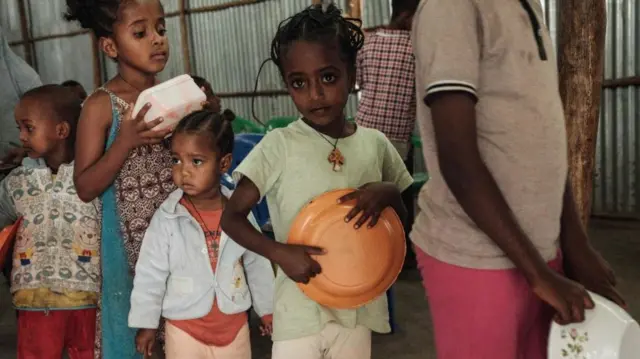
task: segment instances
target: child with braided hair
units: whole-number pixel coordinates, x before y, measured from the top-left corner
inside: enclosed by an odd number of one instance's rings
[[[136,344],[138,351],[150,356],[155,345],[155,339],[160,318],[166,319],[166,342],[165,353],[167,359],[252,359],[247,310],[252,306],[261,318],[263,335],[270,334],[273,297],[273,271],[268,260],[245,249],[220,229],[220,218],[231,191],[221,184],[220,180],[231,166],[234,141],[232,122],[235,117],[229,110],[220,115],[210,110],[192,112],[181,120],[173,134],[171,142],[174,182],[178,187],[157,210],[145,235],[136,269],[129,316],[129,326],[138,329]],[[258,228],[252,214],[247,218]]]
[[[301,117],[287,127],[269,132],[235,170],[233,175],[238,184],[225,209],[222,220],[222,229],[240,245],[275,262],[278,266],[275,287],[272,359],[367,359],[371,357],[371,331],[385,333],[390,331],[386,296],[381,296],[368,304],[356,309],[338,310],[322,306],[303,294],[295,282],[306,283],[323,269],[310,255],[323,255],[322,248],[285,244],[292,221],[305,204],[322,193],[339,188],[358,188],[341,200],[356,200],[357,204],[344,220],[358,228],[375,226],[382,210],[391,206],[402,218],[407,214],[400,194],[412,184],[412,179],[398,153],[388,139],[379,131],[361,127],[346,120],[344,111],[349,95],[355,84],[357,54],[365,39],[357,20],[343,17],[340,10],[333,4],[311,6],[281,23],[272,43],[271,60],[276,64]],[[246,218],[253,206],[266,195],[276,240],[270,240],[253,227]]]
[[[96,356],[106,359],[128,359],[141,357],[134,344],[136,331],[127,324],[134,269],[144,234],[155,211],[175,188],[171,175],[171,155],[167,141],[162,140],[173,129],[152,130],[162,119],[145,122],[144,117],[150,107],[149,103],[134,117],[132,111],[140,93],[158,83],[155,75],[163,70],[168,60],[169,52],[164,10],[159,0],[67,0],[67,20],[78,21],[83,28],[91,30],[98,40],[101,49],[109,58],[117,63],[118,73],[85,100],[78,126],[74,180],[78,196],[86,202],[100,197],[102,201],[102,295],[100,299]]]

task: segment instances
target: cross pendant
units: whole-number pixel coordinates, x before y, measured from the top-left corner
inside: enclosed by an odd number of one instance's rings
[[[328,157],[328,161],[334,166],[332,168],[334,172],[340,172],[342,167],[345,163],[345,159],[340,151],[336,146],[331,152]]]

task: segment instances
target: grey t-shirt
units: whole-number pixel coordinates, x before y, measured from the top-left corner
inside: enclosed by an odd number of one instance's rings
[[[0,30],[0,85],[0,126],[0,159],[4,157],[9,149],[16,146],[12,144],[19,144],[19,132],[16,125],[14,117],[14,110],[19,101],[20,97],[26,92],[31,89],[42,85],[39,75],[21,58],[10,48],[9,43],[1,27]]]
[[[478,147],[483,160],[493,176],[520,226],[546,260],[551,260],[557,255],[560,223],[567,172],[567,143],[563,107],[559,93],[556,61],[550,36],[543,24],[542,8],[538,0],[526,0],[542,27],[540,34],[547,60],[537,44],[531,19],[520,0],[423,0],[416,14],[412,34],[416,59],[416,84],[418,103],[417,113],[430,180],[422,190],[419,197],[420,213],[415,222],[412,239],[418,247],[439,260],[463,267],[486,269],[510,268],[514,265],[499,247],[470,220],[451,192],[441,174],[430,110],[422,101],[426,96],[447,91],[464,91],[477,98],[476,112]]]

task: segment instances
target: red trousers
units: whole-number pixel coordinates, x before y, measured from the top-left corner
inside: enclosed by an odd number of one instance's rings
[[[96,309],[82,309],[80,310],[31,311],[18,311],[18,359],[61,359],[66,348],[69,359],[94,359],[94,344],[96,324]]]

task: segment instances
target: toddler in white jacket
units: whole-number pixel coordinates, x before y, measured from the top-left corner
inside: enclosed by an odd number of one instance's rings
[[[243,248],[221,231],[220,218],[230,192],[220,184],[220,177],[227,172],[231,163],[234,137],[230,118],[208,111],[197,111],[187,116],[178,124],[172,138],[173,178],[179,189],[172,193],[156,212],[146,232],[136,267],[128,326],[139,329],[136,338],[136,348],[142,353],[151,355],[160,318],[166,318],[166,358],[202,358],[251,359],[247,310],[252,306],[261,318],[263,334],[270,334],[273,308],[273,270],[268,260]],[[250,215],[250,221],[257,227],[255,220]]]

